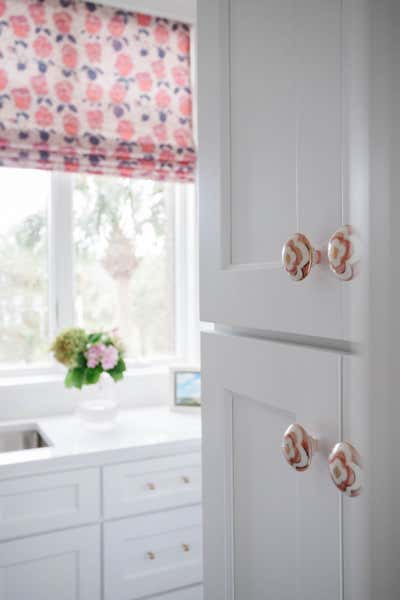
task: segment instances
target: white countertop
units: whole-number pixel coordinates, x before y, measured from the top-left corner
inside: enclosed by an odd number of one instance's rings
[[[75,415],[68,415],[19,421],[1,422],[0,429],[12,429],[22,425],[36,425],[46,440],[52,444],[48,447],[43,448],[0,453],[0,479],[50,471],[62,468],[81,468],[121,461],[192,451],[199,451],[201,446],[201,420],[199,412],[177,413],[164,406],[145,409],[138,409],[120,412],[115,427],[106,431],[91,431]]]

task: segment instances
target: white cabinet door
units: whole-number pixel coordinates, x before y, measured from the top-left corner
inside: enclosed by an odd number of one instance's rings
[[[354,337],[349,321],[348,298],[359,286],[360,279],[344,284],[330,272],[326,257],[303,282],[293,282],[281,267],[281,246],[293,232],[303,232],[315,246],[326,249],[329,238],[341,225],[350,222],[362,235],[366,205],[367,155],[365,110],[362,32],[355,31],[355,22],[360,30],[361,9],[351,13],[352,1],[326,0],[202,0],[198,3],[199,179],[201,238],[201,320],[232,326],[318,336],[324,338],[345,339]]]
[[[100,600],[101,573],[100,566],[100,526],[89,526],[68,531],[47,534],[9,542],[0,543],[0,600]]]
[[[204,595],[207,600],[307,600],[311,599],[338,600],[342,599],[341,496],[330,480],[327,461],[329,451],[340,438],[341,374],[341,357],[334,353],[254,339],[204,333],[202,344],[203,400],[204,532]],[[319,449],[309,470],[299,473],[288,466],[281,453],[282,435],[291,423],[301,423],[309,433],[318,438]]]

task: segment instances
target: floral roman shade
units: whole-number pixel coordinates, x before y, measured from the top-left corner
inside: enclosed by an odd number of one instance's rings
[[[190,78],[190,34],[186,24],[103,6],[94,3],[70,0],[0,0],[0,165],[84,172],[177,181],[193,181],[196,158],[192,133],[192,104]]]

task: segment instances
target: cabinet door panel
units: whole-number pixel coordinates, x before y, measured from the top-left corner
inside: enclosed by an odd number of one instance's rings
[[[328,352],[258,340],[204,333],[202,362],[203,382],[204,516],[205,538],[205,597],[232,600],[259,600],[267,595],[275,600],[295,600],[299,598],[323,598],[327,600],[339,600],[342,574],[341,559],[341,497],[330,481],[327,465],[329,450],[340,437],[340,394],[341,358]],[[296,421],[319,438],[319,450],[310,469],[302,473],[296,472],[287,465],[281,454],[282,435],[288,426]]]
[[[331,274],[326,259],[302,283],[292,282],[281,266],[281,248],[287,238],[296,231],[306,234],[314,245],[326,249],[329,238],[347,219],[358,228],[364,223],[360,211],[349,210],[361,197],[347,163],[357,164],[357,173],[364,178],[366,141],[358,133],[365,121],[360,102],[350,104],[345,75],[351,73],[351,93],[359,98],[358,78],[361,67],[352,64],[361,53],[356,45],[353,55],[343,43],[348,16],[339,0],[306,0],[300,3],[294,0],[203,0],[199,4],[199,178],[201,237],[201,320],[236,326],[341,339],[352,337],[349,320],[345,313],[347,298],[359,283],[344,284]]]
[[[97,525],[73,530],[43,535],[0,544],[0,599],[8,600],[100,600],[100,583],[101,579],[100,564],[100,529]]]

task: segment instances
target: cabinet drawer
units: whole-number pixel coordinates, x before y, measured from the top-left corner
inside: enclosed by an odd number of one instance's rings
[[[201,508],[196,506],[117,521],[104,524],[104,552],[105,600],[133,600],[201,583],[202,579],[202,541]]]
[[[7,480],[0,482],[0,536],[1,540],[87,523],[95,522],[100,517],[100,473],[98,469],[88,469]]]
[[[104,518],[112,518],[139,514],[201,502],[201,456],[198,452],[176,456],[133,462],[110,466],[104,468]]]

